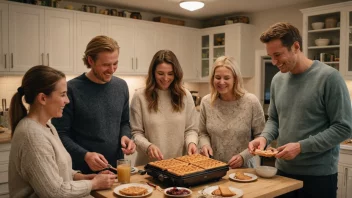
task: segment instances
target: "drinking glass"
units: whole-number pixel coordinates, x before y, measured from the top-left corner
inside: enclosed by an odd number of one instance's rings
[[[119,159],[121,160],[117,160],[117,166],[118,182],[123,183],[130,183],[131,169],[131,161],[127,159]]]

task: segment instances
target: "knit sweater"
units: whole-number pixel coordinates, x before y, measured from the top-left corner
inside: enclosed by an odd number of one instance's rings
[[[187,145],[192,142],[197,145],[198,141],[198,130],[196,124],[196,112],[193,99],[189,91],[186,90],[186,95],[183,99],[184,103],[184,109],[180,112],[174,112],[172,108],[170,90],[156,90],[159,97],[158,102],[158,112],[148,110],[148,103],[145,94],[145,89],[138,89],[134,95],[131,104],[131,128],[133,137],[137,146],[137,154],[136,165],[142,165],[148,163],[150,159],[147,154],[148,147],[152,144],[156,145],[161,151],[165,159],[181,156],[187,154]]]
[[[338,71],[333,68],[318,61],[314,61],[311,67],[301,74],[282,73],[280,72],[275,75],[272,81],[271,88],[271,97],[269,109],[269,119],[262,134],[266,138],[268,143],[277,138],[278,147],[293,142],[299,142],[301,146],[301,153],[292,160],[277,159],[276,164],[277,168],[289,174],[304,175],[317,175],[315,176],[329,175],[337,173],[337,165],[339,153],[339,143],[351,136],[352,129],[352,116],[350,99],[346,84]]]
[[[68,82],[68,96],[71,102],[65,106],[62,118],[51,119],[56,128],[65,147],[70,154],[73,160],[73,169],[80,170],[84,173],[90,173],[92,172],[83,158],[87,152],[96,152],[102,154],[112,166],[116,167],[117,159],[125,158],[121,149],[121,136],[131,137],[130,133],[129,114],[129,94],[127,85],[125,81],[117,77],[112,77],[111,81],[104,84],[98,84],[91,81],[84,74],[73,79]]]
[[[48,128],[29,118],[24,118],[19,123],[16,128],[12,139],[9,164],[9,187],[10,197],[44,197],[48,198],[67,197],[80,197],[89,196],[92,186],[91,182],[87,180],[73,181],[73,175],[78,172],[72,170],[72,164],[70,156],[62,144],[54,127],[49,123],[47,123]]]
[[[250,93],[245,93],[240,99],[233,101],[224,101],[218,98],[215,102],[213,107],[210,103],[211,99],[210,93],[202,99],[201,105],[199,125],[200,142],[199,143],[201,148],[205,145],[210,145],[213,150],[213,158],[227,163],[235,155],[240,154],[244,160],[244,167],[252,166],[254,164],[247,161],[253,156],[248,151],[248,144],[252,139],[260,134],[264,127],[265,120],[262,106],[256,97],[256,96]]]

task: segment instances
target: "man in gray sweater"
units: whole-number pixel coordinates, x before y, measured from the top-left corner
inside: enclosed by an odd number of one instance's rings
[[[62,118],[53,119],[52,122],[56,128],[61,139],[66,149],[71,155],[73,163],[73,169],[82,171],[82,173],[90,173],[101,170],[107,167],[108,163],[115,167],[118,159],[123,159],[125,154],[132,154],[135,150],[135,143],[130,139],[131,135],[129,119],[129,96],[128,87],[125,81],[113,75],[117,68],[119,52],[119,47],[116,41],[111,38],[104,36],[97,36],[88,43],[83,60],[85,65],[92,70],[73,79],[68,82],[68,95],[70,102],[64,109]]]
[[[269,110],[269,119],[261,135],[249,143],[248,148],[252,152],[256,149],[262,149],[273,140],[277,138],[279,153],[275,156],[279,175],[286,176],[303,181],[303,188],[282,197],[323,197],[336,198],[337,186],[337,166],[339,154],[339,144],[351,136],[352,128],[352,111],[350,107],[350,97],[345,82],[337,70],[321,62],[308,59],[301,50],[302,39],[297,28],[288,23],[276,23],[262,34],[260,39],[265,44],[268,55],[272,58],[272,63],[281,70],[273,77],[271,88],[271,96]]]

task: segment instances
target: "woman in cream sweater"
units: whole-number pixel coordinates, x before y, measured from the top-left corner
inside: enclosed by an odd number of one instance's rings
[[[10,153],[9,170],[9,189],[10,197],[84,197],[89,196],[91,190],[110,188],[114,181],[115,175],[111,174],[97,174],[84,175],[76,171],[72,170],[72,163],[71,158],[61,142],[55,128],[49,121],[52,117],[61,117],[64,107],[69,101],[67,94],[67,87],[65,75],[61,72],[47,66],[34,66],[24,74],[21,86],[12,98],[10,109],[10,122],[12,130],[12,144]],[[28,114],[26,109],[22,102],[22,97],[30,106]]]
[[[154,56],[150,65],[146,82],[146,88],[137,90],[133,97],[131,105],[131,114],[130,118],[132,134],[136,144],[138,153],[136,161],[136,165],[142,165],[151,161],[172,158],[184,155],[197,153],[198,133],[194,102],[190,93],[182,85],[183,72],[179,63],[174,53],[168,50],[160,50]]]

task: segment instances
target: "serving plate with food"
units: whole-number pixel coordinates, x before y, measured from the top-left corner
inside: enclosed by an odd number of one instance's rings
[[[243,196],[243,191],[240,189],[230,186],[229,187],[220,185],[218,186],[211,186],[201,191],[201,194],[206,195],[220,197],[239,198]]]
[[[239,171],[234,173],[233,173],[229,175],[229,178],[232,180],[239,182],[250,182],[255,181],[259,178],[254,174],[241,172]]]
[[[186,197],[191,195],[192,193],[192,192],[189,188],[179,187],[170,187],[164,190],[164,194],[168,197]]]
[[[114,190],[114,193],[119,196],[129,198],[137,198],[149,196],[153,192],[153,188],[145,184],[137,183],[127,183],[129,184],[125,184],[117,186]]]

